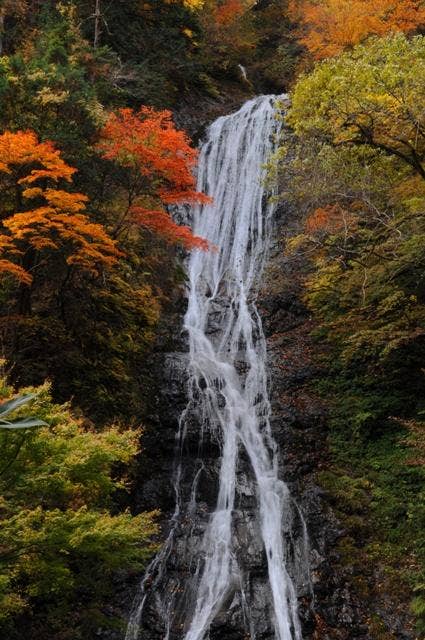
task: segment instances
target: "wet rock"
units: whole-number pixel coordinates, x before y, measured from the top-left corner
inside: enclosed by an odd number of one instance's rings
[[[344,535],[343,528],[328,503],[326,493],[317,485],[317,472],[325,466],[328,458],[326,420],[326,410],[309,387],[318,370],[311,357],[311,319],[302,302],[294,268],[285,261],[281,247],[277,244],[271,256],[258,303],[267,337],[271,386],[272,431],[279,448],[281,478],[288,483],[294,501],[288,497],[287,521],[284,528],[289,567],[297,589],[303,640],[375,640],[367,621],[372,612],[379,615],[395,639],[412,640],[412,634],[405,629],[390,598],[372,604],[358,597],[352,587],[355,566],[342,566],[337,549],[338,542]],[[175,542],[166,561],[166,574],[160,586],[174,612],[173,628],[169,630],[169,640],[183,640],[189,603],[193,601],[190,580],[203,564],[202,537],[216,502],[220,447],[214,433],[207,432],[200,446],[199,433],[203,423],[194,401],[188,416],[186,439],[181,455],[183,473],[179,499],[185,515],[176,529]],[[237,585],[229,585],[228,599],[210,629],[209,640],[246,640],[251,637],[250,623],[256,627],[255,640],[274,640],[273,610],[268,582],[266,553],[260,541],[255,480],[247,458],[241,450],[237,481],[237,492],[233,522],[235,549],[241,571]],[[159,351],[153,365],[158,388],[152,399],[152,410],[143,441],[144,451],[140,459],[139,476],[134,496],[135,511],[158,508],[162,509],[165,539],[175,504],[173,473],[180,415],[187,403],[187,379],[188,357],[184,349],[185,337],[175,319],[176,351],[169,353]],[[168,610],[161,610],[153,592],[148,597],[139,640],[164,640]],[[217,297],[214,313],[209,321],[209,332],[214,334],[228,303]],[[284,235],[294,213],[288,210],[284,216],[280,211],[280,227],[276,231],[277,236]],[[195,501],[191,492],[191,479],[198,475]],[[242,373],[246,364],[241,350],[239,368]],[[187,543],[187,529],[191,530],[190,547]],[[307,546],[304,525],[307,529],[309,541]]]

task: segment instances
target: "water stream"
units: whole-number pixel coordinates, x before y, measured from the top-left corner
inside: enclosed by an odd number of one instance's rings
[[[198,172],[198,188],[213,197],[214,203],[191,211],[193,232],[207,238],[218,250],[209,252],[193,251],[188,262],[188,306],[184,321],[189,343],[189,375],[187,408],[181,417],[177,451],[183,451],[189,421],[196,414],[200,441],[207,435],[220,444],[217,473],[216,506],[201,528],[201,537],[196,521],[198,483],[204,469],[202,457],[195,461],[190,496],[185,502],[182,498],[180,484],[184,473],[178,452],[175,473],[176,509],[171,522],[168,539],[148,570],[129,623],[125,640],[138,640],[143,617],[146,597],[154,597],[163,623],[163,639],[206,640],[212,623],[232,601],[233,594],[238,592],[250,638],[256,638],[255,619],[250,616],[249,595],[243,567],[235,544],[234,523],[242,456],[250,468],[255,489],[257,530],[267,563],[271,624],[276,640],[301,640],[296,590],[288,570],[288,552],[285,534],[291,527],[293,509],[288,489],[279,476],[277,448],[271,432],[265,340],[255,300],[269,244],[274,207],[269,201],[263,182],[263,167],[274,147],[276,134],[280,126],[276,118],[276,97],[261,96],[247,102],[238,112],[219,119],[213,123],[201,148]],[[190,557],[187,574],[177,585],[166,584],[167,563],[176,552],[175,535],[185,520],[185,552]]]

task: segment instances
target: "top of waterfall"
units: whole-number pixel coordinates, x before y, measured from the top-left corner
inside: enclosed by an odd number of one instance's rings
[[[228,114],[222,116],[217,119],[208,127],[208,132],[212,127],[216,126],[224,120],[222,119],[232,119],[238,117],[243,112],[250,112],[255,104],[269,103],[271,108],[277,110],[278,110],[281,102],[284,107],[289,106],[290,96],[286,93],[282,94],[261,94],[250,99],[244,103],[236,110]]]

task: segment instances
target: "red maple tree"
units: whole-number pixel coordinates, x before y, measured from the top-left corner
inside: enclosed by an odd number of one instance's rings
[[[196,191],[193,170],[196,164],[198,153],[191,145],[185,133],[175,128],[170,111],[159,111],[143,106],[137,113],[127,107],[111,115],[102,131],[98,149],[104,158],[116,162],[127,169],[126,186],[127,205],[120,222],[121,225],[132,221],[157,234],[170,244],[180,244],[189,249],[198,248],[204,250],[208,248],[208,242],[204,239],[194,235],[189,227],[176,224],[166,210],[166,205],[181,204],[204,204],[212,200],[204,194]]]

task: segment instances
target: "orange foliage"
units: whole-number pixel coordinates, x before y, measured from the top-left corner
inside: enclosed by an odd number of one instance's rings
[[[30,249],[40,252],[47,250],[61,252],[68,264],[76,264],[94,272],[101,266],[112,266],[120,254],[113,241],[107,234],[102,225],[91,222],[83,212],[88,199],[85,195],[52,188],[59,181],[71,182],[75,169],[66,164],[51,142],[39,142],[33,131],[12,133],[6,132],[0,136],[0,192],[3,200],[0,205],[2,233],[0,237],[0,272],[9,274],[24,284],[30,284],[33,275],[27,270],[35,265],[23,265]]]
[[[30,131],[14,133],[6,131],[0,138],[0,172],[12,175],[20,167],[29,166],[28,176],[23,175],[17,179],[19,184],[31,184],[41,178],[47,178],[56,182],[60,179],[66,179],[69,183],[76,170],[65,163],[60,156],[60,152],[56,150],[52,142],[39,142],[35,133]]]
[[[243,15],[246,10],[246,8],[241,0],[226,0],[215,9],[215,21],[217,25],[223,27],[227,26],[231,24]]]
[[[161,236],[168,242],[182,244],[187,248],[207,248],[207,242],[193,235],[189,228],[176,225],[165,210],[157,207],[148,210],[144,205],[147,195],[154,198],[159,205],[182,204],[198,204],[207,203],[211,201],[206,195],[195,190],[195,180],[193,172],[198,156],[197,151],[191,147],[189,140],[184,132],[176,130],[170,111],[159,111],[143,106],[137,114],[131,109],[122,109],[116,114],[112,114],[102,132],[102,138],[98,148],[104,158],[115,161],[131,170],[132,181],[128,190],[130,199],[129,219],[138,220],[140,224]]]
[[[176,224],[164,209],[155,210],[145,209],[141,207],[132,207],[132,216],[141,226],[153,232],[158,234],[167,242],[171,244],[179,243],[187,249],[191,249],[196,248],[206,250],[210,249],[208,241],[203,238],[194,235],[189,227]]]
[[[372,35],[381,36],[394,31],[413,32],[425,24],[425,6],[421,0],[326,0],[318,2],[314,0],[291,0],[290,5],[292,17],[300,22],[304,27],[301,41],[307,48],[316,60],[336,55],[345,49],[350,48]]]
[[[334,205],[328,205],[322,208],[320,207],[313,211],[308,217],[305,222],[305,231],[311,235],[316,235],[322,233],[335,233],[340,231],[353,225],[354,219],[353,215],[344,210],[337,204]]]

